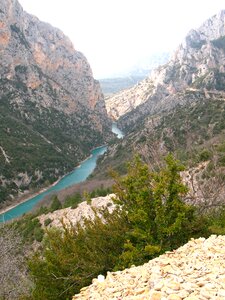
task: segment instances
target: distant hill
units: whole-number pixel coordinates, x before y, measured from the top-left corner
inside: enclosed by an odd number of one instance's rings
[[[137,62],[128,70],[115,74],[110,78],[100,79],[99,81],[103,92],[105,96],[109,96],[125,89],[132,87],[150,75],[151,71],[157,67],[168,62],[170,56],[170,52],[164,52],[162,53],[156,53],[148,56],[141,59]]]
[[[99,80],[101,88],[105,97],[108,97],[118,92],[136,85],[139,82],[143,80],[146,76],[142,75],[143,76],[138,76],[132,75],[134,76],[113,78],[101,79]]]

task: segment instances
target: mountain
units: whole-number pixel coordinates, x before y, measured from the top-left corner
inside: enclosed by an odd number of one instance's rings
[[[133,126],[139,119],[151,114],[170,109],[177,104],[182,104],[185,100],[180,99],[180,94],[186,90],[197,90],[224,91],[225,77],[224,63],[225,55],[225,31],[224,27],[225,11],[222,11],[208,20],[198,29],[190,31],[183,42],[178,48],[168,63],[158,68],[152,73],[150,77],[134,88],[126,91],[109,100],[108,104],[111,108],[111,111],[116,110],[113,114],[113,118],[120,118],[120,122],[121,126],[126,127]]]
[[[119,127],[127,133],[124,139],[116,144],[110,145],[108,152],[102,159],[95,173],[100,178],[107,175],[105,171],[111,166],[121,173],[125,173],[125,161],[132,159],[133,154],[138,153],[151,167],[156,168],[163,163],[163,158],[168,152],[172,152],[176,157],[184,163],[188,171],[184,174],[184,179],[189,185],[191,201],[204,201],[209,205],[224,201],[225,189],[224,185],[225,163],[225,64],[225,10],[205,22],[199,29],[190,31],[183,43],[176,51],[168,63],[156,69],[151,76],[132,88],[118,94],[107,101],[107,110],[112,119],[117,119]],[[111,107],[109,111],[108,102],[109,100]]]
[[[83,54],[75,49],[70,41],[60,30],[40,21],[35,17],[25,12],[17,0],[2,0],[0,4],[0,133],[0,197],[1,201],[12,198],[19,193],[32,188],[36,188],[53,182],[61,176],[75,167],[81,159],[88,155],[93,147],[103,144],[110,132],[110,123],[107,116],[103,95],[98,81],[93,78],[90,66]]]

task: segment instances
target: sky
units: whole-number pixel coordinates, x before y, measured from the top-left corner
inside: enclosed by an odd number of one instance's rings
[[[225,0],[19,0],[20,3],[27,12],[36,16],[41,20],[47,22],[63,31],[70,39],[73,43],[76,50],[81,51],[87,58],[91,66],[94,77],[98,79],[103,78],[112,77],[130,68],[139,61],[156,53],[171,52],[175,50],[185,37],[189,30],[197,28],[207,19],[225,8]]]

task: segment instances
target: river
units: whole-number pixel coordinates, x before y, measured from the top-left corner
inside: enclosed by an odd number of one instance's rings
[[[86,180],[87,178],[93,171],[96,166],[96,164],[98,157],[106,152],[108,146],[103,146],[96,148],[91,152],[91,156],[85,160],[77,167],[70,173],[57,182],[57,183],[46,190],[31,198],[19,204],[0,215],[0,222],[8,221],[20,216],[32,210],[37,203],[42,200],[45,196],[63,189]],[[112,131],[116,134],[118,138],[123,138],[123,134],[121,130],[117,128],[117,124],[113,122],[112,127]]]
[[[112,132],[116,134],[119,139],[122,139],[124,136],[123,132],[118,128],[116,122],[113,122],[112,127]]]

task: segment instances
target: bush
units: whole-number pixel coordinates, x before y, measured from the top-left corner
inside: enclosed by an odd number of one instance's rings
[[[212,156],[212,154],[209,150],[205,149],[199,154],[199,162],[201,162],[209,160]]]
[[[75,193],[77,194],[67,197],[63,205],[63,209],[64,208],[70,207],[73,208],[73,209],[77,207],[80,202],[82,201],[82,197],[81,197],[80,193]]]
[[[53,211],[58,210],[62,208],[62,205],[57,196],[53,196],[52,198],[52,202],[50,208],[50,212],[55,212]]]
[[[44,225],[47,226],[53,221],[49,218],[48,218],[44,221]]]

